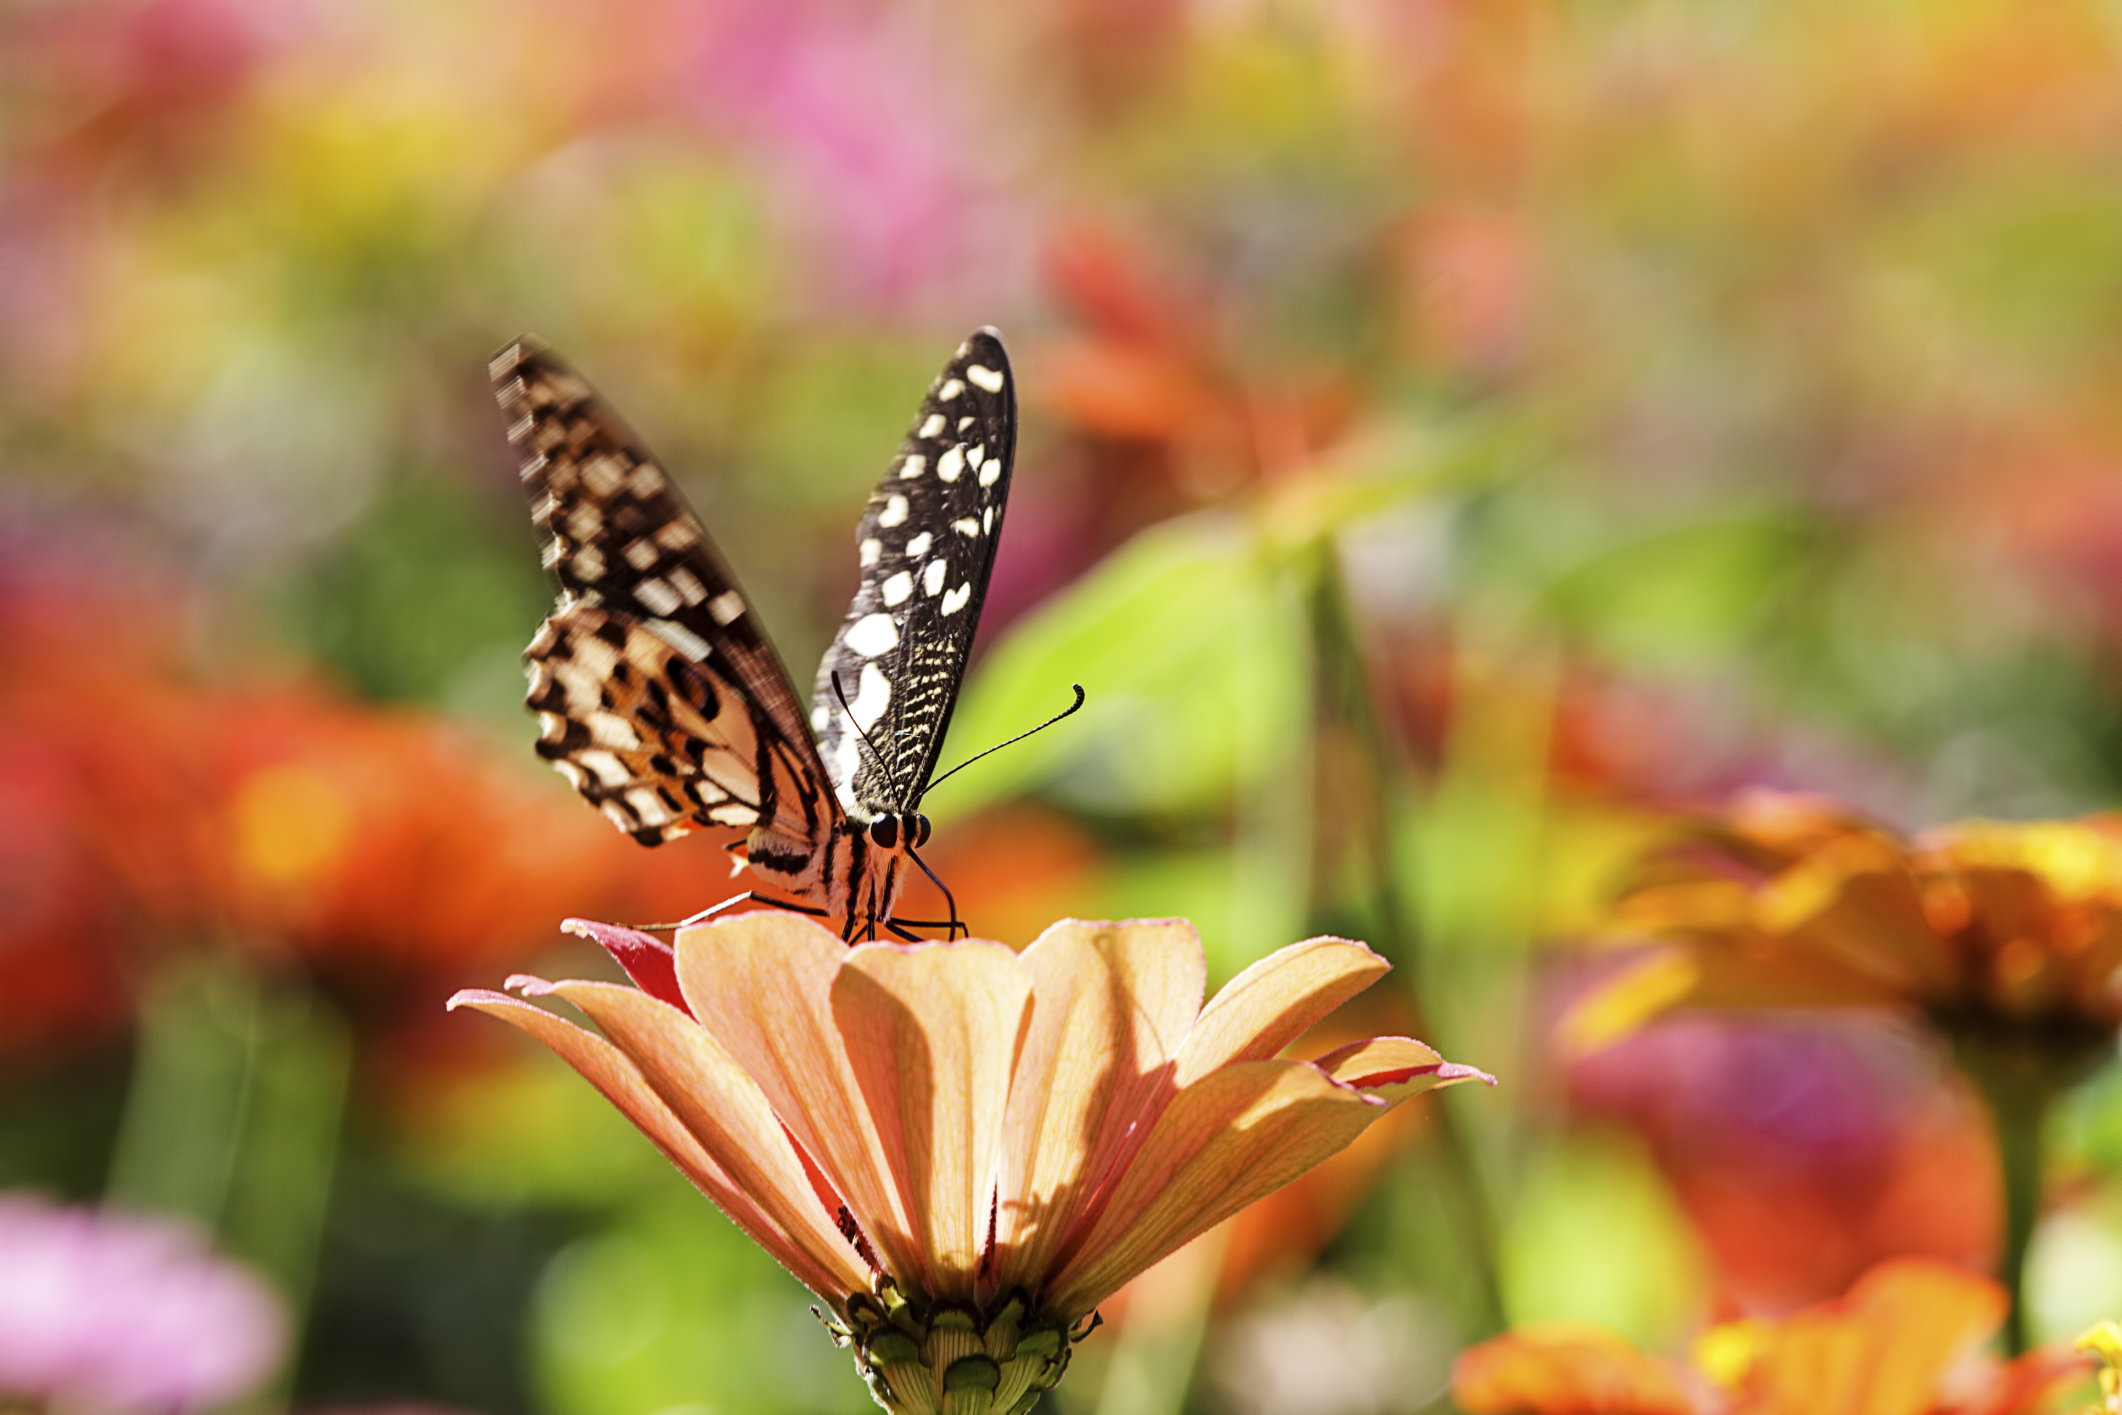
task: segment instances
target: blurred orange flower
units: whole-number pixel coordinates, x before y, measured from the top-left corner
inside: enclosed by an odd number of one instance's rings
[[[2104,1056],[2122,1022],[2122,822],[2112,818],[2026,823],[1966,822],[1910,840],[1821,798],[1757,791],[1741,797],[1726,818],[1700,822],[1651,857],[1616,907],[1616,922],[1633,931],[1678,942],[1590,996],[1564,1024],[1570,1040],[1589,1048],[1625,1033],[1650,1017],[1678,1006],[1899,1006],[1914,1009],[1955,1040],[2019,1045],[2073,1070]]]
[[[2003,1367],[1970,1358],[2006,1315],[2007,1296],[1998,1284],[1943,1263],[1902,1259],[1879,1264],[1844,1296],[1806,1309],[1781,1322],[1743,1321],[1712,1328],[1696,1342],[1694,1357],[1700,1380],[1631,1348],[1621,1337],[1596,1327],[1529,1327],[1463,1352],[1455,1372],[1454,1399],[1470,1415],[2034,1415],[2063,1384],[2081,1378],[2087,1363],[2062,1352],[2042,1352]]]
[[[1939,1408],[1947,1371],[1999,1325],[2006,1312],[2007,1296],[1996,1283],[1939,1263],[1905,1259],[1879,1264],[1856,1283],[1847,1296],[1811,1307],[1780,1323],[1741,1322],[1710,1330],[1698,1343],[1697,1362],[1732,1394],[1731,1415],[1920,1415]]]
[[[1572,1324],[1532,1324],[1466,1350],[1458,1359],[1453,1372],[1453,1400],[1468,1415],[1694,1415],[1700,1405],[1689,1389],[1686,1374],[1671,1363],[1638,1352],[1620,1336],[1599,1326]]]
[[[2110,1054],[2122,1022],[2122,821],[2105,817],[2031,823],[1966,822],[1909,839],[1821,798],[1758,791],[1741,797],[1725,818],[1699,822],[1651,855],[1615,909],[1618,923],[1673,944],[1584,999],[1562,1024],[1564,1042],[1580,1051],[1597,1048],[1672,1007],[1885,1007],[1917,1015],[1952,1045],[1956,1061],[1986,1097],[1996,1129],[2007,1209],[2001,1273],[2016,1294],[2039,1208],[2042,1125],[2052,1100]],[[2007,1339],[2015,1352],[2025,1348],[2024,1314],[2014,1303]]]
[[[15,1055],[91,1044],[130,1023],[134,989],[169,955],[197,948],[234,949],[266,971],[298,974],[325,989],[364,1026],[390,1029],[399,1045],[379,1051],[402,1062],[409,1031],[459,1050],[461,1030],[438,1027],[432,1005],[481,972],[552,946],[552,919],[588,905],[639,917],[691,910],[723,873],[713,851],[655,855],[614,837],[536,774],[463,731],[422,713],[364,706],[302,681],[212,685],[189,681],[175,663],[175,618],[152,604],[75,602],[30,591],[10,602],[0,624],[10,672],[0,684],[0,818],[15,824],[0,844],[0,896],[10,904],[11,926],[0,942],[0,1051]]]
[[[1284,1046],[1388,970],[1365,946],[1327,937],[1290,945],[1244,971],[1204,1006],[1205,958],[1194,930],[1182,920],[1054,924],[1021,955],[989,941],[853,947],[795,914],[753,913],[680,932],[674,948],[642,933],[576,921],[570,927],[605,944],[639,986],[512,978],[529,996],[557,995],[584,1010],[602,1037],[502,993],[470,990],[453,999],[517,1025],[557,1051],[618,1106],[740,1226],[825,1301],[879,1403],[894,1411],[1019,1412],[1061,1378],[1082,1319],[1137,1274],[1343,1148],[1402,1101],[1442,1085],[1487,1077],[1407,1038],[1367,1038],[1309,1063],[1274,1059]]]

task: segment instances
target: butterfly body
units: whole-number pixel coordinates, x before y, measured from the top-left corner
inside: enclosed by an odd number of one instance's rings
[[[549,569],[560,583],[560,600],[526,651],[530,707],[541,723],[537,750],[621,830],[653,846],[702,826],[746,830],[745,861],[760,883],[796,906],[843,921],[845,937],[898,931],[892,913],[930,829],[918,810],[958,693],[999,535],[1014,450],[1014,391],[1001,341],[987,329],[969,338],[937,378],[857,527],[860,588],[820,670],[808,713],[725,562],[661,466],[579,375],[528,337],[502,351],[491,367]]]

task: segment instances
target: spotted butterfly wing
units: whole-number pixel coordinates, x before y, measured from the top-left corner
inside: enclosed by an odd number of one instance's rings
[[[796,907],[844,921],[843,935],[903,930],[891,918],[915,839],[875,825],[875,811],[853,819],[835,788],[850,781],[826,770],[785,670],[708,534],[654,458],[581,376],[528,336],[497,355],[489,369],[515,445],[547,565],[560,584],[560,600],[526,651],[530,685],[527,701],[542,727],[537,750],[620,829],[653,846],[702,825],[749,829],[745,860],[757,877]],[[992,559],[990,548],[972,585],[937,641],[955,653],[953,676],[940,713],[908,717],[932,767]],[[891,684],[915,681],[906,675],[931,657],[909,652],[888,660]],[[930,403],[969,356],[970,342],[930,391]],[[870,722],[871,739],[890,741],[890,728]],[[905,618],[906,633],[928,632],[925,621]],[[888,498],[863,523],[891,515]]]
[[[538,750],[618,827],[646,844],[659,844],[700,825],[750,828],[765,823],[800,835],[814,830],[824,812],[815,796],[823,772],[784,667],[755,623],[738,584],[697,519],[651,454],[576,372],[537,342],[525,337],[496,357],[490,368],[512,441],[524,456],[522,475],[547,566],[559,581],[562,597],[526,652],[531,686],[527,701],[542,724]]]
[[[959,692],[1000,537],[1015,448],[1015,393],[1008,356],[996,331],[983,327],[967,340],[933,381],[889,468],[869,499],[856,534],[861,581],[846,619],[820,665],[811,711],[826,765],[843,809],[859,821],[913,814],[932,773]]]

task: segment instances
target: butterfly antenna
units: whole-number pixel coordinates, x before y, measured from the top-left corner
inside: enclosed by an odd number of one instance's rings
[[[882,755],[859,720],[853,714],[836,670],[831,678],[835,695],[851,723],[855,726],[861,741],[868,747],[874,764],[889,782],[892,778],[892,773],[885,763]]]
[[[1080,684],[1073,684],[1075,699],[1071,706],[1042,723],[1003,742],[994,745],[978,753],[931,780],[924,789],[924,795],[953,775],[988,755],[1031,736],[1059,722],[1079,710],[1085,703],[1085,692]]]
[[[947,926],[947,939],[955,939],[960,930],[970,937],[970,930],[958,917],[954,897],[951,892],[910,846],[907,853],[944,895],[949,909],[949,918]]]

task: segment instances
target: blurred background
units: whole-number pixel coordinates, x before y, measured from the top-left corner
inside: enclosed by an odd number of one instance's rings
[[[1352,1035],[1411,1030],[1502,1084],[1433,1101],[1136,1285],[1045,1407],[1079,1415],[1366,1415],[1442,1408],[1452,1354],[1512,1321],[1593,1318],[1668,1354],[1711,1319],[1789,1313],[1896,1253],[1988,1266],[2000,1209],[1988,1121],[1931,1040],[1877,1017],[1678,1019],[1585,1059],[1553,1042],[1555,1019],[1613,966],[1599,923],[1619,874],[1675,813],[1762,784],[1829,793],[1901,826],[2089,812],[2122,795],[2122,183],[2122,13],[2091,0],[1692,0],[638,0],[13,0],[0,14],[0,1190],[181,1217],[276,1294],[289,1353],[248,1408],[419,1405],[507,1415],[725,1415],[871,1408],[800,1291],[560,1064],[442,1002],[514,970],[603,975],[558,920],[678,918],[730,892],[716,840],[638,849],[534,761],[517,656],[550,601],[484,365],[519,330],[537,330],[594,378],[678,474],[804,683],[854,587],[853,523],[934,369],[975,324],[1009,337],[1024,403],[1015,496],[949,761],[1029,726],[1087,688],[1082,714],[941,787],[931,859],[977,932],[1021,946],[1058,916],[1186,915],[1201,927],[1217,982],[1279,944],[1327,930],[1370,940],[1399,966],[1347,1020]],[[2051,1193],[2027,1279],[2034,1336],[2062,1337],[2122,1305],[2122,1083],[2101,1074],[2070,1095],[2046,1137]]]

